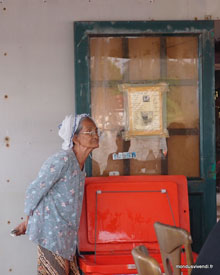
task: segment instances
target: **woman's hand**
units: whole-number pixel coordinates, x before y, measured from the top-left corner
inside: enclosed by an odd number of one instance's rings
[[[20,224],[13,230],[12,231],[11,233],[16,236],[24,235],[26,232],[28,221],[29,217],[27,217],[26,221],[25,221]]]

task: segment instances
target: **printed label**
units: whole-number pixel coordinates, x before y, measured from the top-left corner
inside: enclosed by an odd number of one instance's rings
[[[113,159],[114,160],[127,159],[131,159],[136,158],[136,152],[121,152],[117,153],[119,154],[115,153],[112,155]]]
[[[136,269],[136,265],[134,264],[128,264],[127,267],[129,269]]]

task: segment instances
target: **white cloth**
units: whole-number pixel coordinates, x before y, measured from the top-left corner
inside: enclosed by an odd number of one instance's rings
[[[76,115],[75,117],[72,115],[66,116],[62,123],[59,127],[60,128],[58,133],[59,135],[64,141],[62,144],[62,149],[64,150],[68,150],[72,148],[73,146],[73,144],[72,139],[79,125],[81,119],[85,117],[87,117],[91,119],[92,121],[92,118],[87,114],[79,114],[81,115]]]

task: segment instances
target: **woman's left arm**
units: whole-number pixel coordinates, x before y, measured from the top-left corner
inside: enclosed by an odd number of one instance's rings
[[[11,233],[13,237],[14,235],[17,236],[24,235],[26,232],[28,222],[29,218],[29,216],[27,216],[26,220],[20,224],[14,229],[13,229]]]
[[[24,212],[25,212],[27,216],[31,216],[43,197],[48,193],[51,188],[62,176],[63,171],[64,171],[67,164],[68,158],[68,157],[61,155],[58,154],[51,157],[46,161],[45,162],[41,168],[37,178],[30,184],[26,192],[25,204],[25,208]]]
[[[27,217],[25,221],[20,224],[13,230],[12,230],[11,234],[17,236],[24,235],[26,232],[29,216],[32,216],[35,209],[38,205],[42,198],[48,193],[51,188],[59,179],[62,175],[62,172],[64,168],[66,163],[67,157],[61,157],[56,155],[49,158],[49,159],[45,161],[40,170],[38,176],[29,186],[26,191],[25,206],[24,212],[26,213]]]

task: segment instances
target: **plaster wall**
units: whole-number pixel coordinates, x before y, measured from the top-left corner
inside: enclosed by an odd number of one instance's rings
[[[220,19],[220,0],[209,0],[130,0],[0,0],[0,244],[0,274],[32,275],[36,273],[36,246],[29,241],[26,236],[13,239],[9,234],[10,230],[24,219],[23,208],[24,194],[27,186],[36,176],[43,161],[51,154],[60,149],[61,141],[57,134],[57,127],[66,114],[74,113],[75,108],[74,95],[74,58],[73,21],[126,20],[173,20]]]

